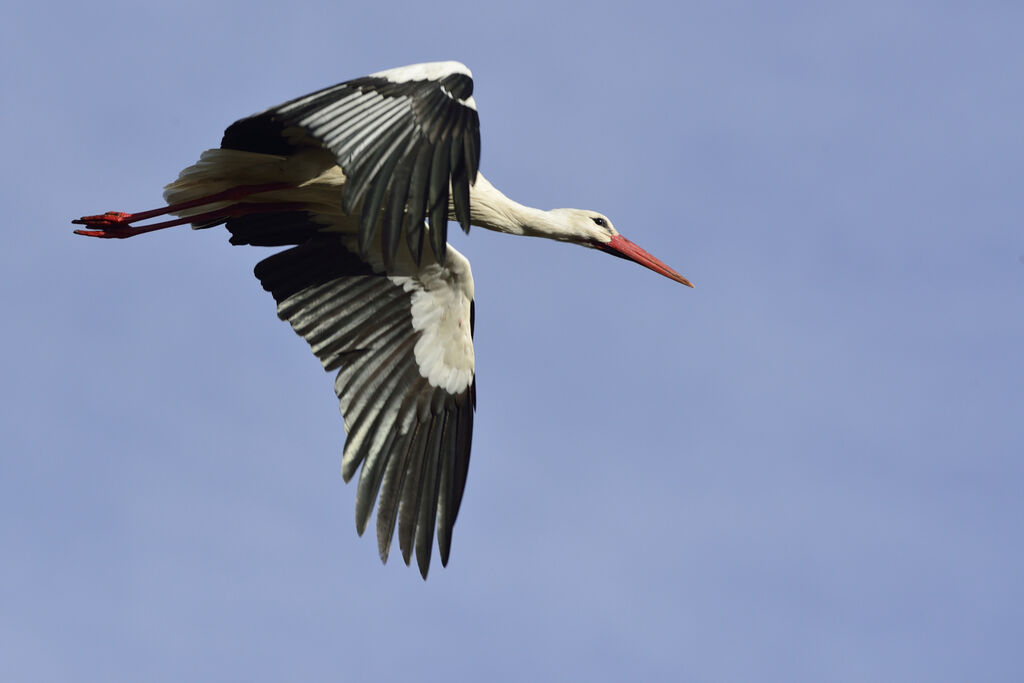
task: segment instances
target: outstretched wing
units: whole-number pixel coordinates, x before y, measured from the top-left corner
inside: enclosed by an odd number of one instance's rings
[[[475,396],[474,360],[472,342],[472,278],[467,260],[452,247],[447,267],[434,264],[421,269],[416,277],[390,277],[376,271],[343,244],[343,236],[319,233],[305,243],[269,257],[256,265],[255,274],[278,303],[278,315],[309,343],[327,371],[339,369],[335,385],[347,432],[341,472],[347,482],[362,464],[356,496],[356,525],[362,535],[379,492],[377,531],[380,556],[386,562],[396,524],[403,558],[408,565],[414,547],[418,565],[424,579],[429,567],[435,524],[442,564],[447,565],[453,528],[460,506],[469,464]],[[240,237],[246,227],[243,219],[227,226]],[[290,214],[290,221],[301,221],[301,215]]]
[[[469,187],[475,182],[480,156],[479,120],[474,100],[472,75],[468,68],[457,62],[435,62],[402,67],[351,80],[296,99],[234,123],[225,131],[222,148],[287,155],[303,144],[318,144],[332,152],[347,178],[342,199],[342,209],[349,214],[359,211],[359,253],[367,254],[381,224],[381,246],[385,267],[391,269],[403,228],[410,251],[421,263],[424,219],[429,216],[431,246],[438,262],[445,265],[449,198],[449,188],[456,218],[464,230],[469,232]],[[383,208],[383,221],[377,220]]]

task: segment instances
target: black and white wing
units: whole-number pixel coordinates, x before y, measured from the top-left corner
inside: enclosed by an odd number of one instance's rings
[[[469,464],[475,398],[472,281],[468,260],[451,247],[447,266],[433,264],[421,268],[415,277],[386,275],[374,269],[344,245],[342,235],[320,233],[303,244],[271,256],[258,264],[254,272],[278,303],[278,315],[309,343],[327,371],[339,369],[335,387],[348,431],[341,469],[347,482],[362,464],[356,495],[356,525],[362,535],[379,492],[377,532],[380,557],[386,562],[396,524],[403,558],[408,565],[414,548],[421,575],[427,577],[435,526],[442,564],[448,563],[452,531],[461,502]]]
[[[232,124],[225,132],[221,148],[276,154],[290,154],[302,145],[317,144],[332,152],[346,177],[341,206],[347,215],[359,211],[359,252],[366,256],[381,224],[381,251],[385,267],[390,271],[403,228],[410,251],[421,263],[424,217],[429,217],[431,246],[439,264],[445,264],[450,186],[455,217],[465,231],[469,231],[469,187],[475,182],[480,156],[479,118],[474,100],[472,75],[468,68],[457,62],[436,62],[401,67],[341,83],[293,100]]]

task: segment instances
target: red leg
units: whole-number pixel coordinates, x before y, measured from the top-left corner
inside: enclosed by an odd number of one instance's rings
[[[191,223],[202,223],[255,213],[268,212],[291,211],[298,209],[303,205],[294,202],[259,203],[258,202],[236,204],[212,211],[143,226],[131,226],[118,220],[117,216],[135,216],[139,214],[122,214],[118,212],[112,212],[99,216],[89,217],[90,222],[85,223],[86,218],[74,222],[100,228],[95,230],[74,230],[75,234],[104,238],[115,238],[120,239],[175,226]]]
[[[146,226],[130,227],[131,223],[162,215],[217,202],[238,200],[253,194],[292,188],[288,183],[269,183],[260,185],[247,185],[239,186],[214,194],[152,210],[130,214],[122,212],[107,212],[103,214],[83,217],[72,221],[73,224],[85,225],[95,230],[75,230],[76,234],[98,237],[115,238],[124,238],[160,229],[193,222],[201,222],[234,215],[231,211],[238,206],[260,206],[259,204],[241,205]],[[255,212],[251,209],[244,213]],[[272,206],[270,203],[262,206]]]

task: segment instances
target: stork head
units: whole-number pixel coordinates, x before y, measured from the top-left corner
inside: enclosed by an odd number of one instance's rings
[[[595,211],[572,209],[556,209],[549,212],[556,216],[565,229],[564,240],[600,250],[613,255],[639,264],[682,284],[693,287],[690,281],[634,243],[620,235],[608,217]]]

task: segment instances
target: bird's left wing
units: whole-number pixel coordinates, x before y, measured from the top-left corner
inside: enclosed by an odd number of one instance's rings
[[[359,211],[359,252],[366,256],[381,224],[381,248],[385,267],[389,269],[394,261],[403,227],[409,249],[421,263],[424,217],[429,217],[431,246],[439,264],[445,264],[449,189],[456,218],[464,230],[469,231],[469,187],[475,182],[480,156],[479,119],[472,96],[473,82],[470,70],[459,62],[437,62],[407,66],[344,82],[299,98],[234,123],[225,131],[222,148],[287,155],[303,144],[318,144],[331,152],[347,178],[341,204],[347,215]]]
[[[356,498],[356,529],[362,535],[378,495],[377,533],[380,556],[386,562],[396,524],[403,557],[408,565],[414,546],[418,565],[425,579],[429,565],[435,525],[442,564],[448,564],[452,530],[461,502],[469,463],[475,396],[472,284],[468,261],[451,246],[447,265],[432,264],[420,269],[416,276],[388,277],[359,258],[338,234],[320,234],[303,244],[271,256],[258,264],[254,272],[278,303],[278,315],[309,343],[326,370],[339,369],[335,385],[347,433],[341,473],[347,482],[362,464]]]

